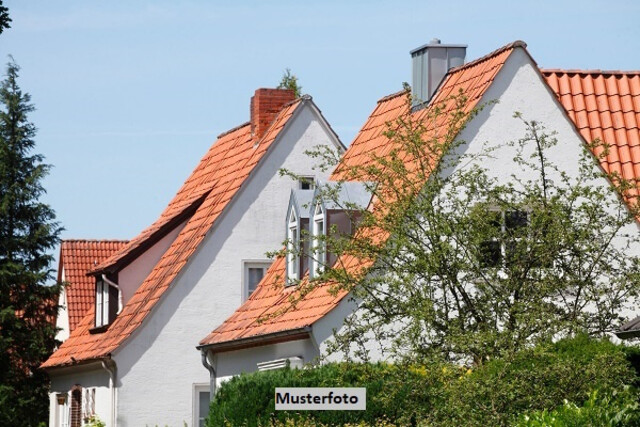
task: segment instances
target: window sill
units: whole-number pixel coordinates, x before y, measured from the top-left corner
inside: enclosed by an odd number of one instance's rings
[[[106,324],[108,325],[104,325],[97,327],[95,327],[91,329],[89,329],[89,333],[92,334],[97,334],[102,333],[108,330],[110,324]]]

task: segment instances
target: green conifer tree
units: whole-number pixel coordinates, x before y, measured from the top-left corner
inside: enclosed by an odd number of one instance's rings
[[[53,257],[50,252],[58,242],[61,229],[55,219],[55,213],[49,206],[38,201],[45,191],[42,185],[42,180],[49,170],[49,165],[43,164],[43,155],[31,153],[35,146],[36,127],[28,121],[28,114],[34,110],[29,94],[22,92],[17,83],[19,68],[11,59],[7,66],[6,77],[0,88],[0,426],[36,426],[47,419],[48,407],[48,376],[38,368],[51,353],[55,345],[55,319],[59,286],[45,286],[52,275],[51,265]]]

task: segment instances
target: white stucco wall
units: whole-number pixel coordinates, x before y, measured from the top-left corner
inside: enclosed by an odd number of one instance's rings
[[[319,355],[318,349],[310,338],[240,350],[224,352],[216,355],[214,365],[217,374],[216,379],[217,386],[233,377],[242,373],[248,373],[258,371],[257,363],[295,357],[301,357],[304,364],[313,364],[317,363]]]
[[[123,304],[126,304],[166,251],[187,222],[184,222],[172,230],[165,236],[157,242],[118,273],[118,284],[122,292]]]
[[[182,426],[184,422],[192,426],[193,384],[209,384],[209,372],[202,366],[200,353],[194,348],[198,342],[231,314],[240,305],[242,296],[242,259],[263,259],[265,252],[279,248],[284,238],[284,223],[290,190],[298,185],[289,178],[279,176],[278,170],[284,167],[301,174],[326,179],[328,174],[312,171],[313,160],[303,153],[319,144],[331,144],[331,135],[321,123],[313,108],[307,104],[300,108],[280,136],[280,140],[265,157],[256,173],[248,180],[222,216],[218,220],[186,267],[139,330],[113,355],[118,367],[118,427],[157,425]]]
[[[100,419],[108,424],[111,415],[111,393],[109,387],[109,376],[105,370],[99,365],[93,365],[90,367],[82,368],[73,370],[73,374],[69,371],[56,372],[54,371],[50,373],[51,382],[49,395],[50,403],[50,416],[49,427],[58,427],[59,406],[57,402],[57,393],[64,393],[68,394],[67,399],[69,403],[71,398],[70,391],[74,385],[80,385],[84,389],[88,389],[95,388],[95,413]]]
[[[56,340],[63,342],[69,337],[69,318],[67,300],[67,295],[66,290],[64,287],[60,293],[58,302],[59,308],[56,320],[56,326],[59,330],[56,335]],[[63,283],[66,279],[65,278],[64,266],[61,272],[61,280]]]

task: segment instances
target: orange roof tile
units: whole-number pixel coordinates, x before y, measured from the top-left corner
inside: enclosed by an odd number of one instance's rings
[[[341,291],[334,295],[329,292],[332,285],[327,283],[316,286],[293,306],[290,302],[290,297],[295,297],[298,290],[292,287],[284,288],[284,259],[280,258],[273,263],[253,294],[235,313],[200,342],[200,346],[215,346],[225,350],[232,348],[228,343],[289,331],[293,331],[310,326],[329,312],[345,297],[347,291]],[[451,99],[461,88],[467,96],[464,110],[469,113],[477,104],[515,47],[527,47],[523,42],[515,42],[499,49],[488,55],[451,70],[427,107],[412,113],[416,121],[425,118],[436,108],[442,108],[441,117],[447,117],[455,108]],[[403,91],[381,99],[343,157],[333,174],[332,179],[346,178],[348,167],[355,165],[366,165],[375,156],[384,156],[390,149],[389,139],[384,135],[388,124],[408,112],[407,93]],[[352,271],[367,267],[371,261],[358,259],[353,256],[346,256],[341,262]],[[447,129],[447,121],[439,121],[426,130],[436,134]]]
[[[631,180],[640,178],[640,71],[561,70],[557,69],[543,69],[541,72],[580,133],[588,143],[598,139],[609,145],[609,153],[600,159],[601,166],[606,173],[618,172],[624,179]],[[595,150],[596,155],[602,153],[602,147]]]
[[[103,358],[119,347],[144,320],[196,250],[217,219],[267,152],[299,106],[309,98],[305,96],[285,105],[260,139],[252,137],[249,122],[219,136],[202,160],[157,221],[129,243],[124,249],[103,263],[97,270],[109,268],[137,251],[165,227],[189,209],[196,210],[188,218],[185,226],[128,302],[107,331],[97,334],[88,333],[93,325],[93,313],[89,313],[80,323],[76,330],[41,367],[48,368]]]
[[[58,281],[62,279],[62,271],[64,267],[64,280],[69,283],[65,289],[67,304],[67,309],[69,320],[69,333],[73,332],[80,321],[94,303],[95,279],[86,274],[97,265],[122,248],[128,242],[121,240],[63,240],[60,249],[60,268],[58,274]]]

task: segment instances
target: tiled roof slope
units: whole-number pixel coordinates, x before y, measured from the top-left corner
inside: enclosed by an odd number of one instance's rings
[[[542,70],[543,75],[581,134],[588,143],[598,139],[609,145],[609,153],[600,160],[602,168],[608,173],[617,173],[625,179],[632,180],[640,177],[640,71],[629,72],[590,70],[586,71],[576,70]],[[601,154],[604,148],[600,147],[595,154]]]
[[[69,332],[73,332],[80,321],[94,303],[95,280],[92,276],[87,276],[87,272],[93,269],[97,265],[122,248],[129,241],[117,240],[62,240],[60,252],[60,266],[64,267],[65,281],[69,283],[65,289],[67,304],[67,309],[69,320]],[[61,280],[62,268],[58,273],[58,280]]]
[[[295,330],[309,326],[321,318],[337,305],[347,293],[343,291],[334,296],[329,292],[330,284],[323,284],[315,287],[293,307],[290,303],[291,294],[296,292],[295,288],[287,288],[283,287],[284,273],[284,259],[278,259],[272,265],[254,293],[233,315],[201,341],[200,345],[223,345],[231,341]],[[461,88],[468,98],[464,108],[468,113],[475,107],[515,47],[525,47],[524,42],[515,42],[497,50],[488,55],[450,71],[434,98],[427,107],[413,113],[415,119],[419,120],[426,117],[437,107],[442,109],[441,117],[445,119],[433,124],[427,132],[438,132],[446,130],[448,113],[453,111],[455,107],[450,97],[457,94]],[[332,179],[341,179],[349,166],[366,164],[371,161],[372,156],[384,156],[390,149],[389,140],[383,133],[388,129],[387,125],[408,111],[406,92],[400,92],[381,99],[343,157],[340,164],[334,172]],[[349,255],[341,261],[347,269],[351,269],[366,266],[366,262]]]
[[[147,316],[194,253],[216,220],[241,187],[254,168],[262,158],[297,109],[307,98],[303,97],[285,106],[259,141],[252,137],[249,123],[220,136],[218,140],[210,149],[192,175],[186,182],[165,212],[172,209],[171,205],[185,206],[187,202],[206,195],[202,203],[188,220],[185,226],[154,268],[122,310],[106,332],[99,334],[90,334],[89,330],[93,324],[93,315],[89,314],[83,319],[76,331],[63,344],[41,367],[47,368],[72,364],[84,361],[99,359],[107,356],[129,337]]]

